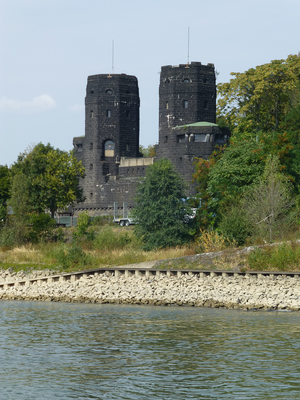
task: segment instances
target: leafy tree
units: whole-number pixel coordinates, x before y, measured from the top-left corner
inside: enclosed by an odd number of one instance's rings
[[[38,213],[40,214],[33,213],[30,217],[29,221],[30,223],[30,228],[28,236],[30,242],[37,242],[42,240],[45,241],[51,240],[54,236],[53,233],[55,226],[56,228],[56,223],[54,219],[49,216],[51,215],[44,213]]]
[[[244,210],[246,211],[248,220],[252,225],[257,234],[267,238],[271,243],[276,229],[281,229],[282,225],[295,202],[293,194],[293,186],[286,176],[280,172],[280,165],[278,157],[274,156],[269,156],[266,163],[263,175],[262,175],[257,184],[250,188],[244,197]]]
[[[280,165],[280,172],[286,176],[294,186],[295,191],[299,191],[300,175],[300,154],[297,143],[297,135],[292,132],[275,132],[271,135],[266,133],[260,133],[257,140],[253,138],[241,140],[234,138],[229,146],[213,153],[209,160],[198,160],[195,166],[195,170],[194,179],[200,184],[198,190],[202,206],[200,210],[202,226],[200,227],[207,229],[208,226],[218,222],[222,214],[227,213],[232,208],[234,204],[238,204],[239,200],[248,189],[252,185],[256,184],[260,178],[264,170],[267,158],[271,155],[276,156]],[[207,225],[203,224],[203,220]]]
[[[198,196],[202,202],[198,212],[199,223],[202,229],[207,229],[217,224],[220,219],[222,214],[231,208],[233,203],[236,203],[246,189],[258,179],[262,172],[264,167],[263,159],[260,153],[260,145],[254,140],[249,141],[241,141],[228,147],[224,147],[217,150],[210,156],[209,160],[196,160],[195,169],[194,180],[199,183],[198,192]]]
[[[132,214],[139,222],[135,227],[135,234],[142,239],[144,249],[149,250],[156,248],[161,248],[180,245],[186,242],[189,237],[189,224],[184,222],[186,218],[187,210],[183,200],[185,196],[184,185],[179,176],[175,171],[170,161],[166,159],[161,159],[148,168],[143,182],[137,187],[136,206]]]
[[[251,236],[253,232],[252,226],[249,223],[246,212],[241,205],[241,200],[235,204],[233,204],[231,208],[221,215],[221,220],[218,226],[218,230],[222,233],[224,237],[228,238],[229,241],[235,241],[238,245],[242,245],[246,242],[247,238]]]
[[[243,73],[231,73],[234,78],[228,83],[219,84],[218,89],[219,99],[217,107],[219,119],[226,121],[235,135],[239,134],[245,137],[245,133],[262,131],[267,132],[278,129],[281,123],[290,109],[293,105],[293,100],[299,84],[300,72],[300,55],[291,55],[285,60],[274,60],[269,63],[250,69]]]
[[[18,161],[13,165],[12,170],[13,174],[17,175],[21,173],[25,174],[29,193],[29,202],[31,209],[39,213],[49,209],[53,218],[57,209],[65,207],[77,201],[83,201],[82,192],[79,186],[79,177],[84,177],[84,168],[81,163],[77,160],[72,151],[66,152],[53,148],[50,144],[44,145],[40,143],[29,152],[25,152],[18,157]]]
[[[21,220],[25,220],[27,215],[32,211],[30,203],[29,188],[29,183],[25,174],[21,172],[13,177],[12,182],[12,191],[11,197],[8,203],[12,209],[13,213],[17,219]]]
[[[4,221],[6,216],[6,206],[8,198],[9,200],[10,194],[10,187],[11,183],[9,171],[8,167],[6,165],[4,166],[0,165],[0,225],[2,220],[3,221]]]
[[[207,191],[211,197],[219,201],[225,198],[234,198],[238,196],[250,185],[257,180],[257,179],[262,172],[264,167],[262,161],[259,151],[260,149],[259,144],[252,140],[250,141],[242,141],[225,149],[224,153],[210,170],[209,175],[209,181],[207,187]]]
[[[196,158],[195,165],[195,172],[193,176],[193,182],[197,182],[199,185],[197,188],[197,198],[199,202],[198,207],[196,218],[198,224],[200,228],[206,230],[214,225],[215,219],[215,214],[212,208],[212,201],[213,199],[210,195],[207,190],[209,182],[209,174],[211,170],[222,156],[225,146],[224,147],[216,148],[214,152],[210,156],[208,160],[200,158]]]
[[[143,156],[144,157],[154,157],[156,156],[155,147],[154,145],[149,145],[146,147],[142,145],[139,145],[139,151]]]

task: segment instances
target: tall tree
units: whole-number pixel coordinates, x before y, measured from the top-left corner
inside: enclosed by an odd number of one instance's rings
[[[11,183],[9,171],[8,167],[6,165],[4,166],[0,165],[0,223],[5,220],[6,215],[7,203],[8,198],[9,200],[10,194],[10,187]]]
[[[254,232],[264,237],[271,242],[274,236],[275,231],[282,228],[283,223],[295,202],[293,194],[293,186],[286,176],[280,172],[280,165],[278,157],[274,156],[268,156],[263,174],[260,178],[257,184],[251,187],[246,193],[244,197],[244,208],[246,212],[248,221],[252,224]]]
[[[299,84],[300,74],[300,55],[291,55],[285,60],[274,60],[269,63],[252,68],[243,73],[231,73],[234,78],[228,83],[218,84],[218,93],[220,97],[217,106],[218,118],[226,122],[230,127],[234,134],[242,134],[260,131],[266,132],[278,129],[293,104],[294,95]]]
[[[136,200],[136,206],[133,213],[138,222],[135,228],[136,234],[143,240],[145,250],[175,246],[185,243],[189,237],[189,224],[184,222],[186,218],[187,210],[183,200],[185,196],[185,190],[184,185],[181,179],[174,169],[170,161],[166,159],[161,159],[148,168],[146,174],[144,181],[138,186]]]

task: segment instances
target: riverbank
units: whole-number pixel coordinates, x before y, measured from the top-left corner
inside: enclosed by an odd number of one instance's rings
[[[60,279],[39,279],[28,285],[22,285],[16,284],[3,286],[0,291],[0,300],[26,300],[99,303],[136,304],[187,306],[210,307],[220,308],[259,309],[271,310],[284,309],[296,311],[300,311],[300,279],[297,274],[293,277],[282,275],[232,275],[224,274],[220,276],[206,275],[202,273],[168,276],[163,274],[143,276],[138,275],[126,276],[107,272],[102,274],[96,273],[92,275],[84,274],[78,279],[73,281]],[[21,277],[14,273],[2,270],[1,281],[12,283],[20,281]],[[34,271],[34,278],[45,276],[44,271]],[[33,277],[25,275],[28,280]]]

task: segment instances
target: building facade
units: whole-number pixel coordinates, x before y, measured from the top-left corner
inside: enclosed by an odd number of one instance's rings
[[[222,130],[215,124],[216,116],[216,87],[214,64],[203,65],[199,62],[192,62],[190,65],[164,66],[161,70],[159,92],[159,142],[156,146],[156,158],[143,158],[139,153],[139,111],[140,103],[137,77],[123,74],[117,75],[96,75],[88,77],[85,102],[85,136],[74,138],[73,142],[76,156],[83,164],[86,170],[85,178],[81,180],[85,201],[74,206],[75,214],[86,209],[92,215],[112,214],[114,202],[122,203],[126,201],[130,210],[134,205],[134,198],[137,184],[145,174],[146,168],[156,160],[164,157],[169,159],[187,184],[188,195],[193,195],[195,190],[192,180],[195,157],[208,158],[217,144],[227,143],[229,132]]]

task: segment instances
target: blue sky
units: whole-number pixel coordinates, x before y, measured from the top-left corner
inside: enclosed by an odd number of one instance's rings
[[[230,72],[240,72],[275,59],[282,59],[299,52],[300,22],[300,0],[279,0],[151,0],[0,0],[0,165],[12,164],[27,147],[40,142],[49,143],[63,150],[72,150],[72,137],[84,135],[84,101],[87,76],[95,74],[112,72],[112,40],[114,40],[114,72],[138,76],[141,102],[140,115],[140,143],[144,145],[155,144],[158,140],[158,96],[159,74],[161,66],[187,63],[187,32],[190,27],[190,61],[199,61],[204,64],[213,63],[219,73],[218,82],[227,82],[230,78]]]

